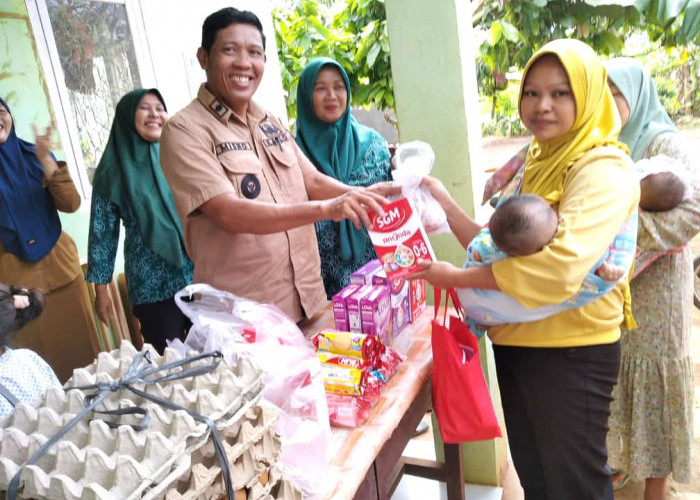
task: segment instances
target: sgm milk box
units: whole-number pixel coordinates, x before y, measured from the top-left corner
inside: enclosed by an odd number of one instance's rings
[[[363,285],[358,287],[355,291],[346,297],[346,303],[348,322],[348,332],[363,333],[362,329],[361,304],[361,299],[370,293],[373,289],[373,285]]]
[[[399,335],[409,323],[410,319],[410,308],[409,283],[405,280],[401,278],[390,280],[386,277],[385,273],[381,272],[373,277],[373,284],[384,286],[390,291],[391,315],[391,321],[390,344],[392,339]]]
[[[382,207],[384,214],[380,216],[373,212],[369,215],[372,222],[372,229],[367,231],[388,278],[393,279],[400,278],[422,271],[419,260],[434,262],[436,259],[431,246],[420,219],[420,215],[414,211],[407,198],[401,198]]]
[[[349,325],[346,301],[347,297],[356,291],[359,287],[359,285],[350,284],[339,291],[332,298],[332,304],[336,330],[341,331],[349,331]]]
[[[424,279],[418,279],[414,280],[411,280],[409,284],[410,298],[410,322],[413,323],[417,318],[426,308],[426,284]]]
[[[350,284],[368,285],[372,285],[372,277],[377,273],[383,269],[378,258],[371,260],[351,274],[350,279]]]
[[[384,286],[378,286],[374,285],[370,293],[361,298],[360,302],[361,306],[362,332],[368,335],[374,335],[386,345],[389,340],[389,331],[391,323],[391,307],[389,290]]]

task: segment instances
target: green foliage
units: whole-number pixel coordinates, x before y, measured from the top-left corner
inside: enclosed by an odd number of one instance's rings
[[[635,30],[641,29],[647,32],[651,41],[666,47],[673,47],[679,44],[689,44],[700,39],[697,31],[685,25],[700,23],[699,5],[693,0],[656,0],[652,2],[639,2],[600,0],[479,0],[475,2],[473,21],[480,40],[478,63],[479,84],[482,94],[492,96],[506,85],[504,74],[510,70],[523,68],[533,52],[552,39],[561,38],[577,38],[589,44],[599,54],[604,56],[619,54],[624,50],[626,38]]]
[[[482,125],[482,134],[488,136],[516,136],[528,133],[519,117],[517,105],[518,100],[519,82],[509,82],[505,88],[494,96],[490,98],[481,97],[482,111],[482,117],[486,118]]]
[[[589,44],[600,54],[617,54],[623,49],[625,33],[639,21],[639,14],[633,7],[608,6],[595,8],[582,1],[573,2],[569,0],[481,0],[474,11],[474,23],[480,39],[479,56],[477,62],[480,87],[482,94],[491,96],[505,87],[505,73],[513,69],[523,68],[533,52],[550,40],[558,38],[578,38]]]
[[[658,47],[656,43],[650,41],[647,33],[639,31],[629,37],[623,55],[638,58],[653,76],[661,103],[675,122],[683,121],[683,117],[700,116],[700,77],[700,60],[692,55],[699,52],[697,45],[691,43],[683,47]],[[517,102],[519,85],[518,81],[508,81],[507,86],[493,96],[481,95],[482,134],[489,136],[515,136],[527,133],[518,116]]]
[[[348,74],[351,85],[351,97],[353,105],[367,107],[371,105],[380,110],[394,107],[393,81],[391,75],[389,49],[384,0],[344,0],[327,6],[313,0],[300,0],[294,9],[274,9],[273,14],[284,88],[288,90],[287,109],[290,119],[296,116],[296,91],[300,74],[310,59],[321,56],[328,56],[338,61]]]
[[[696,57],[700,50],[697,44],[691,43],[681,47],[665,47],[657,48],[655,42],[649,41],[649,33],[638,33],[629,39],[624,55],[638,58],[650,72],[654,79],[660,99],[665,108],[672,118],[677,119],[683,116],[700,116],[700,60]]]
[[[471,0],[475,31],[478,38],[477,75],[480,93],[490,111],[490,123],[485,124],[485,131],[514,135],[523,129],[517,115],[516,96],[506,77],[507,73],[520,71],[535,50],[552,39],[567,37],[583,40],[603,56],[627,55],[642,56],[660,47],[667,55],[662,69],[653,70],[662,100],[672,114],[698,112],[698,51],[700,15],[697,0],[556,0]],[[336,59],[346,70],[350,79],[353,105],[393,110],[394,101],[384,0],[287,0],[296,6],[292,9],[275,9],[273,13],[284,87],[289,92],[287,106],[290,119],[296,115],[296,85],[301,72],[311,58],[324,55]],[[627,40],[640,31],[648,35],[647,45],[642,51],[630,52]],[[691,85],[679,102],[677,76],[683,66],[692,77],[683,79],[686,86]]]

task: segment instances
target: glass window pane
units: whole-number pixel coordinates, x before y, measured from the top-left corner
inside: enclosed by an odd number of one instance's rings
[[[76,121],[82,152],[90,179],[98,163],[107,141],[116,105],[121,96],[132,89],[140,86],[140,82],[130,29],[124,4],[85,0],[46,0],[47,7],[73,114]]]

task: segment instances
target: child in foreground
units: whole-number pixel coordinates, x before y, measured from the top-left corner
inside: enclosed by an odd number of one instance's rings
[[[11,413],[17,404],[24,403],[35,405],[40,401],[47,388],[54,385],[61,386],[53,371],[41,357],[29,349],[12,349],[7,345],[12,336],[25,325],[39,316],[44,308],[44,297],[39,291],[29,290],[17,285],[8,286],[0,283],[0,418],[4,418]]]
[[[636,217],[623,227],[608,249],[585,278],[578,292],[562,303],[532,308],[526,308],[513,298],[499,291],[474,288],[457,288],[458,294],[472,332],[479,337],[485,333],[488,325],[533,321],[547,317],[567,309],[580,307],[595,300],[613,289],[619,280],[623,278],[632,264],[636,234]],[[530,193],[517,196],[511,196],[501,201],[485,227],[481,229],[467,246],[467,257],[463,267],[468,268],[487,265],[508,257],[524,257],[541,251],[556,235],[559,224],[558,213],[541,197]]]
[[[629,270],[633,258],[632,234],[621,232],[586,278],[579,292],[561,304],[531,309],[526,309],[511,298],[499,292],[476,289],[457,289],[471,329],[478,336],[484,335],[487,325],[538,320],[569,308],[580,307],[598,298],[613,289],[617,282],[624,277]],[[498,205],[489,222],[467,246],[467,257],[464,268],[490,264],[507,257],[519,257],[531,255],[543,249],[555,236],[559,221],[555,210],[541,197],[529,194],[507,197]],[[657,157],[639,161],[635,166],[640,182],[640,209],[650,212],[663,212],[673,209],[688,196],[689,183],[667,169],[668,158]],[[660,256],[669,252],[637,252],[635,275]]]

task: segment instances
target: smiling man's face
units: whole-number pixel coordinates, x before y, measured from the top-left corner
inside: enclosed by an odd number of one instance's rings
[[[260,82],[263,74],[266,60],[261,33],[256,27],[250,24],[235,23],[217,32],[215,40],[209,52],[200,47],[197,54],[201,67],[206,70],[207,80],[207,89],[241,117],[245,116],[248,105]]]

